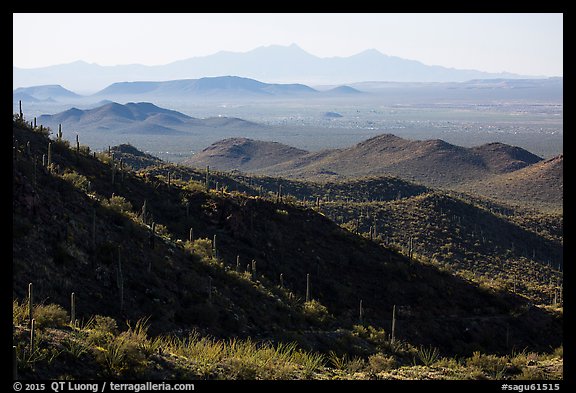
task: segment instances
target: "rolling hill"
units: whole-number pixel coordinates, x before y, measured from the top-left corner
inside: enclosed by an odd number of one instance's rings
[[[151,103],[144,102],[134,103],[128,103],[124,105],[113,102],[92,109],[82,110],[74,108],[52,115],[43,115],[38,118],[39,122],[56,130],[61,123],[65,128],[78,131],[99,132],[113,132],[119,134],[147,134],[170,135],[184,134],[196,128],[256,127],[260,126],[258,124],[235,118],[221,118],[197,119],[176,111],[161,108]]]
[[[257,173],[294,178],[330,180],[363,176],[372,176],[391,175],[432,187],[449,186],[483,178],[494,174],[512,171],[540,161],[541,158],[523,149],[503,144],[492,144],[471,148],[466,148],[450,144],[441,140],[414,141],[401,138],[391,134],[384,134],[369,139],[349,148],[329,150],[304,154],[300,153],[295,157],[285,156],[283,161],[276,160],[267,163],[257,148],[246,152],[243,162],[229,161],[226,157],[235,155],[238,140],[228,140],[219,142],[216,149],[211,147],[185,161],[188,166],[209,166],[223,170],[249,170]],[[248,168],[242,163],[254,161],[260,163],[259,167],[252,165]],[[257,144],[263,148],[268,144]]]
[[[393,177],[384,176],[317,183],[233,172],[220,172],[211,167],[210,172],[214,183],[230,192],[234,191],[256,196],[278,198],[279,190],[284,200],[315,208],[343,227],[391,247],[395,247],[407,254],[409,247],[423,259],[470,279],[491,283],[523,295],[537,303],[548,303],[555,284],[561,275],[563,260],[563,236],[561,211],[541,208],[547,206],[525,195],[525,205],[511,199],[500,203],[463,193],[450,192],[431,189]],[[144,169],[146,173],[161,176],[169,170],[176,179],[201,181],[205,176],[205,172],[164,165]],[[526,167],[523,171],[534,171],[535,167],[550,167],[548,160]],[[547,190],[541,183],[538,190]],[[536,206],[544,212],[535,212]],[[519,275],[526,279],[518,282]]]
[[[563,209],[563,153],[555,157],[535,163],[512,172],[507,172],[481,180],[462,185],[459,189],[476,195],[480,195],[513,204],[520,204],[539,206],[548,210],[561,213]]]
[[[306,151],[275,142],[258,141],[246,138],[231,138],[216,142],[190,159],[183,162],[182,164],[202,167],[207,166],[223,170],[229,169],[250,170],[258,170],[258,169],[290,160],[307,155]]]

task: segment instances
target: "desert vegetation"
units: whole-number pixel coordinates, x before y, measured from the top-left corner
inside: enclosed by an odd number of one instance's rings
[[[192,169],[169,164],[129,165],[117,148],[95,153],[79,143],[66,144],[58,134],[17,114],[13,120],[13,346],[20,378],[41,379],[132,378],[183,379],[562,379],[562,228],[552,216],[523,214],[498,203],[473,201],[462,195],[448,194],[391,178],[325,185],[224,173],[208,168]],[[509,281],[514,276],[530,277],[525,280]]]

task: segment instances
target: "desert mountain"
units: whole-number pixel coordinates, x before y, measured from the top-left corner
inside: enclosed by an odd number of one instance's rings
[[[259,141],[246,138],[231,138],[216,142],[188,160],[183,162],[192,166],[211,166],[215,169],[237,169],[249,171],[254,170],[295,159],[307,155],[307,151],[299,149],[276,142]]]
[[[162,108],[147,102],[120,104],[112,102],[92,109],[82,110],[74,108],[52,115],[41,115],[38,120],[45,125],[55,129],[61,124],[67,129],[82,131],[108,131],[120,134],[153,134],[166,135],[181,134],[199,127],[209,128],[220,127],[258,127],[257,124],[240,119],[232,118],[218,118],[200,119],[194,118],[179,112]]]
[[[300,84],[273,84],[265,83],[252,79],[233,76],[223,76],[221,77],[208,77],[197,79],[174,80],[162,82],[125,82],[115,83],[98,92],[94,96],[107,98],[144,96],[149,97],[179,98],[186,97],[222,98],[226,97],[237,98],[272,97],[283,96],[304,95],[318,92],[310,87]]]
[[[471,148],[456,146],[441,140],[407,140],[391,134],[384,134],[369,139],[349,148],[329,150],[305,154],[299,153],[296,157],[285,156],[286,160],[269,162],[265,160],[258,149],[253,149],[246,153],[243,161],[234,161],[226,158],[236,156],[238,140],[220,141],[216,147],[212,146],[187,160],[187,164],[193,166],[202,166],[209,165],[214,168],[225,170],[248,170],[259,173],[300,178],[330,179],[369,176],[392,175],[429,186],[446,186],[483,178],[492,174],[509,172],[539,162],[541,158],[523,149],[503,144],[493,144]],[[258,162],[260,166],[244,167],[243,162]],[[254,145],[264,148],[268,143]]]

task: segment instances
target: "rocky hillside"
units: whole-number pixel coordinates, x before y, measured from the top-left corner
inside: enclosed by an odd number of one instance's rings
[[[349,148],[329,150],[305,154],[301,150],[296,154],[281,155],[271,160],[267,159],[269,142],[259,144],[255,141],[249,141],[253,145],[263,149],[254,148],[244,152],[242,160],[234,159],[238,157],[238,151],[246,141],[231,139],[218,142],[197,155],[187,160],[186,164],[197,167],[209,165],[214,168],[224,170],[238,170],[278,176],[303,179],[328,180],[366,176],[395,176],[427,186],[438,187],[445,187],[485,178],[494,174],[510,172],[538,162],[541,158],[523,149],[499,143],[470,148],[461,147],[439,140],[414,141],[401,138],[391,134],[383,134],[367,140]],[[282,146],[283,152],[288,150],[288,146]]]
[[[13,238],[14,298],[25,299],[29,282],[34,284],[35,299],[52,301],[68,309],[72,291],[78,296],[77,317],[99,314],[113,317],[121,324],[149,316],[151,334],[195,330],[218,337],[247,337],[297,343],[305,348],[326,352],[333,350],[367,354],[377,350],[367,341],[360,346],[340,340],[340,333],[359,323],[389,332],[393,309],[396,305],[396,337],[416,345],[431,345],[448,354],[470,354],[474,351],[505,352],[513,346],[546,349],[561,344],[561,318],[510,293],[481,287],[345,230],[312,209],[288,202],[214,190],[214,182],[183,181],[168,175],[146,175],[127,170],[105,152],[93,155],[84,147],[70,149],[65,142],[49,140],[45,134],[14,125],[13,196]]]
[[[520,204],[538,206],[547,211],[562,213],[563,209],[563,154],[511,172],[504,173],[478,181],[462,185],[461,189],[469,192],[513,204]]]

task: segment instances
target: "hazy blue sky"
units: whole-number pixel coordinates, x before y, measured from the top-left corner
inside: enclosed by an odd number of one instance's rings
[[[133,64],[159,65],[192,57],[209,55],[222,50],[244,52],[260,46],[297,44],[306,51],[319,57],[348,56],[373,48],[385,54],[420,61],[426,64],[491,72],[504,71],[529,75],[563,76],[563,14],[372,14],[350,13],[322,14],[318,13],[232,14],[165,14],[13,14],[13,66],[28,68],[67,63],[80,60],[102,65]]]

